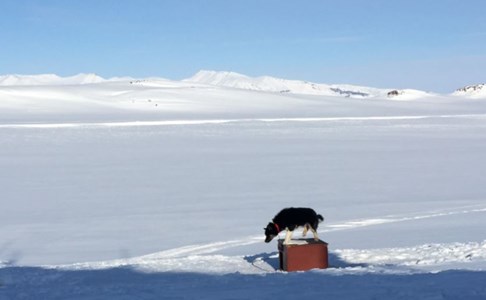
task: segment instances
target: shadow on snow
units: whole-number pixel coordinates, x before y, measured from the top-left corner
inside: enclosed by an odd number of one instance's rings
[[[254,267],[263,271],[270,272],[276,271],[280,269],[280,264],[278,254],[278,252],[273,252],[271,253],[262,253],[250,256],[245,256],[244,258],[247,262],[252,264]],[[351,268],[349,267],[355,268],[360,267],[364,268],[370,266],[367,264],[355,264],[347,262],[337,255],[333,253],[328,253],[329,263],[329,267],[332,268]],[[270,270],[267,268],[262,267],[257,264],[260,262],[264,262],[274,269]]]
[[[486,299],[486,289],[483,284],[486,280],[486,272],[477,272],[461,270],[447,271],[434,274],[429,273],[421,274],[399,275],[363,273],[357,274],[343,274],[318,270],[290,273],[278,272],[255,275],[247,275],[238,273],[221,275],[177,272],[145,273],[132,268],[123,267],[99,270],[71,270],[49,269],[37,267],[11,267],[0,268],[0,299],[153,299],[294,299],[299,296],[312,297],[332,297],[327,299],[480,299]],[[264,257],[270,265],[275,266],[275,252]],[[255,261],[264,255],[246,258]]]

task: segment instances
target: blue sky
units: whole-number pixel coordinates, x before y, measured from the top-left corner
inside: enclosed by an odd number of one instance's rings
[[[121,76],[145,77],[154,76],[176,79],[189,77],[200,69],[233,71],[252,76],[268,75],[278,77],[328,83],[346,83],[380,87],[411,88],[441,92],[448,92],[467,84],[486,82],[486,0],[470,0],[360,0],[302,0],[296,1],[274,0],[84,0],[0,0],[0,74],[29,74],[52,73],[64,76],[85,72],[96,73],[104,77]]]

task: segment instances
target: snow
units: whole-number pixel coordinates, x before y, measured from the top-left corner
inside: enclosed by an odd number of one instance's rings
[[[289,80],[265,76],[254,78],[233,72],[219,71],[210,71],[202,70],[184,81],[188,82],[199,83],[223,87],[280,93],[329,96],[335,96],[357,98],[364,98],[385,97],[391,89],[382,89],[344,84],[324,84],[295,80]],[[392,98],[399,100],[411,100],[426,97],[432,94],[422,91],[408,89],[400,90],[400,95]]]
[[[15,86],[48,85],[72,85],[85,84],[100,83],[106,80],[95,74],[85,74],[81,73],[73,76],[67,77],[60,77],[54,74],[27,75],[8,75],[0,76],[0,86]]]
[[[412,89],[404,89],[406,90],[401,90],[395,91],[399,94],[395,95],[392,95],[389,93],[386,95],[390,98],[396,100],[410,100],[421,99],[423,100],[425,98],[434,96],[434,94]]]
[[[474,99],[486,98],[486,84],[479,84],[475,85],[470,85],[456,90],[452,95],[457,96],[464,97],[468,97]]]
[[[368,98],[347,98],[337,94],[280,93],[273,82],[262,90],[247,86],[243,77],[231,85],[198,79],[175,81],[160,78],[107,80],[90,84],[64,84],[54,77],[38,84],[0,86],[0,189],[0,299],[148,299],[161,298],[236,299],[315,297],[352,299],[485,299],[486,270],[486,183],[483,175],[486,162],[486,102],[461,95],[422,94],[418,91],[412,101],[388,98],[386,93]],[[329,245],[331,268],[293,273],[279,272],[276,241],[265,245],[262,229],[282,207],[308,205],[326,218],[317,232]],[[239,78],[233,73],[224,75],[214,72],[214,77]]]
[[[244,75],[233,72],[228,72],[204,71],[199,72],[192,77],[185,80],[187,82],[193,82],[226,87],[251,90],[271,92],[301,94],[314,95],[337,96],[341,95],[361,98],[370,96],[370,93],[384,93],[377,89],[361,87],[346,85],[347,86],[320,84],[295,80],[288,80],[264,76],[256,78],[252,78]]]

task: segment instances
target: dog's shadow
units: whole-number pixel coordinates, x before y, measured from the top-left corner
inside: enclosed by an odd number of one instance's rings
[[[250,263],[257,268],[266,271],[270,271],[260,266],[261,262],[265,263],[272,267],[274,271],[280,270],[279,252],[273,252],[269,253],[261,253],[254,255],[249,256],[245,256],[244,259],[249,263]],[[369,264],[361,263],[351,263],[342,259],[340,256],[334,253],[328,253],[329,268],[355,268],[360,267],[364,268],[369,266]]]
[[[249,263],[250,263],[257,268],[261,269],[265,271],[270,271],[256,265],[261,263],[259,262],[263,262],[267,264],[274,269],[271,271],[275,271],[280,269],[279,254],[278,252],[272,252],[270,253],[261,253],[254,255],[249,256],[245,256],[244,259]]]

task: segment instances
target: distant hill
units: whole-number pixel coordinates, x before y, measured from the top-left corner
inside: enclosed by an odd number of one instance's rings
[[[486,84],[475,84],[477,85],[472,85],[466,86],[456,90],[453,94],[453,95],[460,96],[464,96],[472,98],[486,98]]]
[[[197,84],[215,86],[226,88],[283,94],[310,95],[357,98],[381,98],[393,100],[411,100],[425,98],[431,96],[438,96],[438,94],[412,89],[387,89],[344,84],[334,84],[316,83],[307,81],[282,79],[269,76],[252,77],[234,72],[201,70],[189,78],[179,81],[174,81],[161,78],[145,78],[137,79],[130,77],[117,77],[106,79],[93,73],[81,73],[73,76],[63,77],[53,74],[25,75],[0,75],[0,86],[48,86],[71,85],[80,85],[119,81],[125,81],[135,85],[149,87],[162,87]],[[470,98],[486,98],[486,84],[478,84],[462,87],[448,95]]]
[[[219,71],[210,71],[202,70],[184,81],[232,88],[281,93],[334,96],[357,98],[386,97],[402,100],[428,96],[426,92],[406,89],[398,91],[396,95],[388,93],[393,90],[342,84],[330,84],[314,83],[306,81],[292,80],[283,79],[265,76],[255,78],[233,72]]]
[[[80,74],[68,77],[61,77],[57,75],[53,74],[27,75],[6,75],[0,76],[0,86],[27,86],[50,85],[72,85],[87,84],[104,82],[105,79],[93,73],[87,74],[82,73]]]

